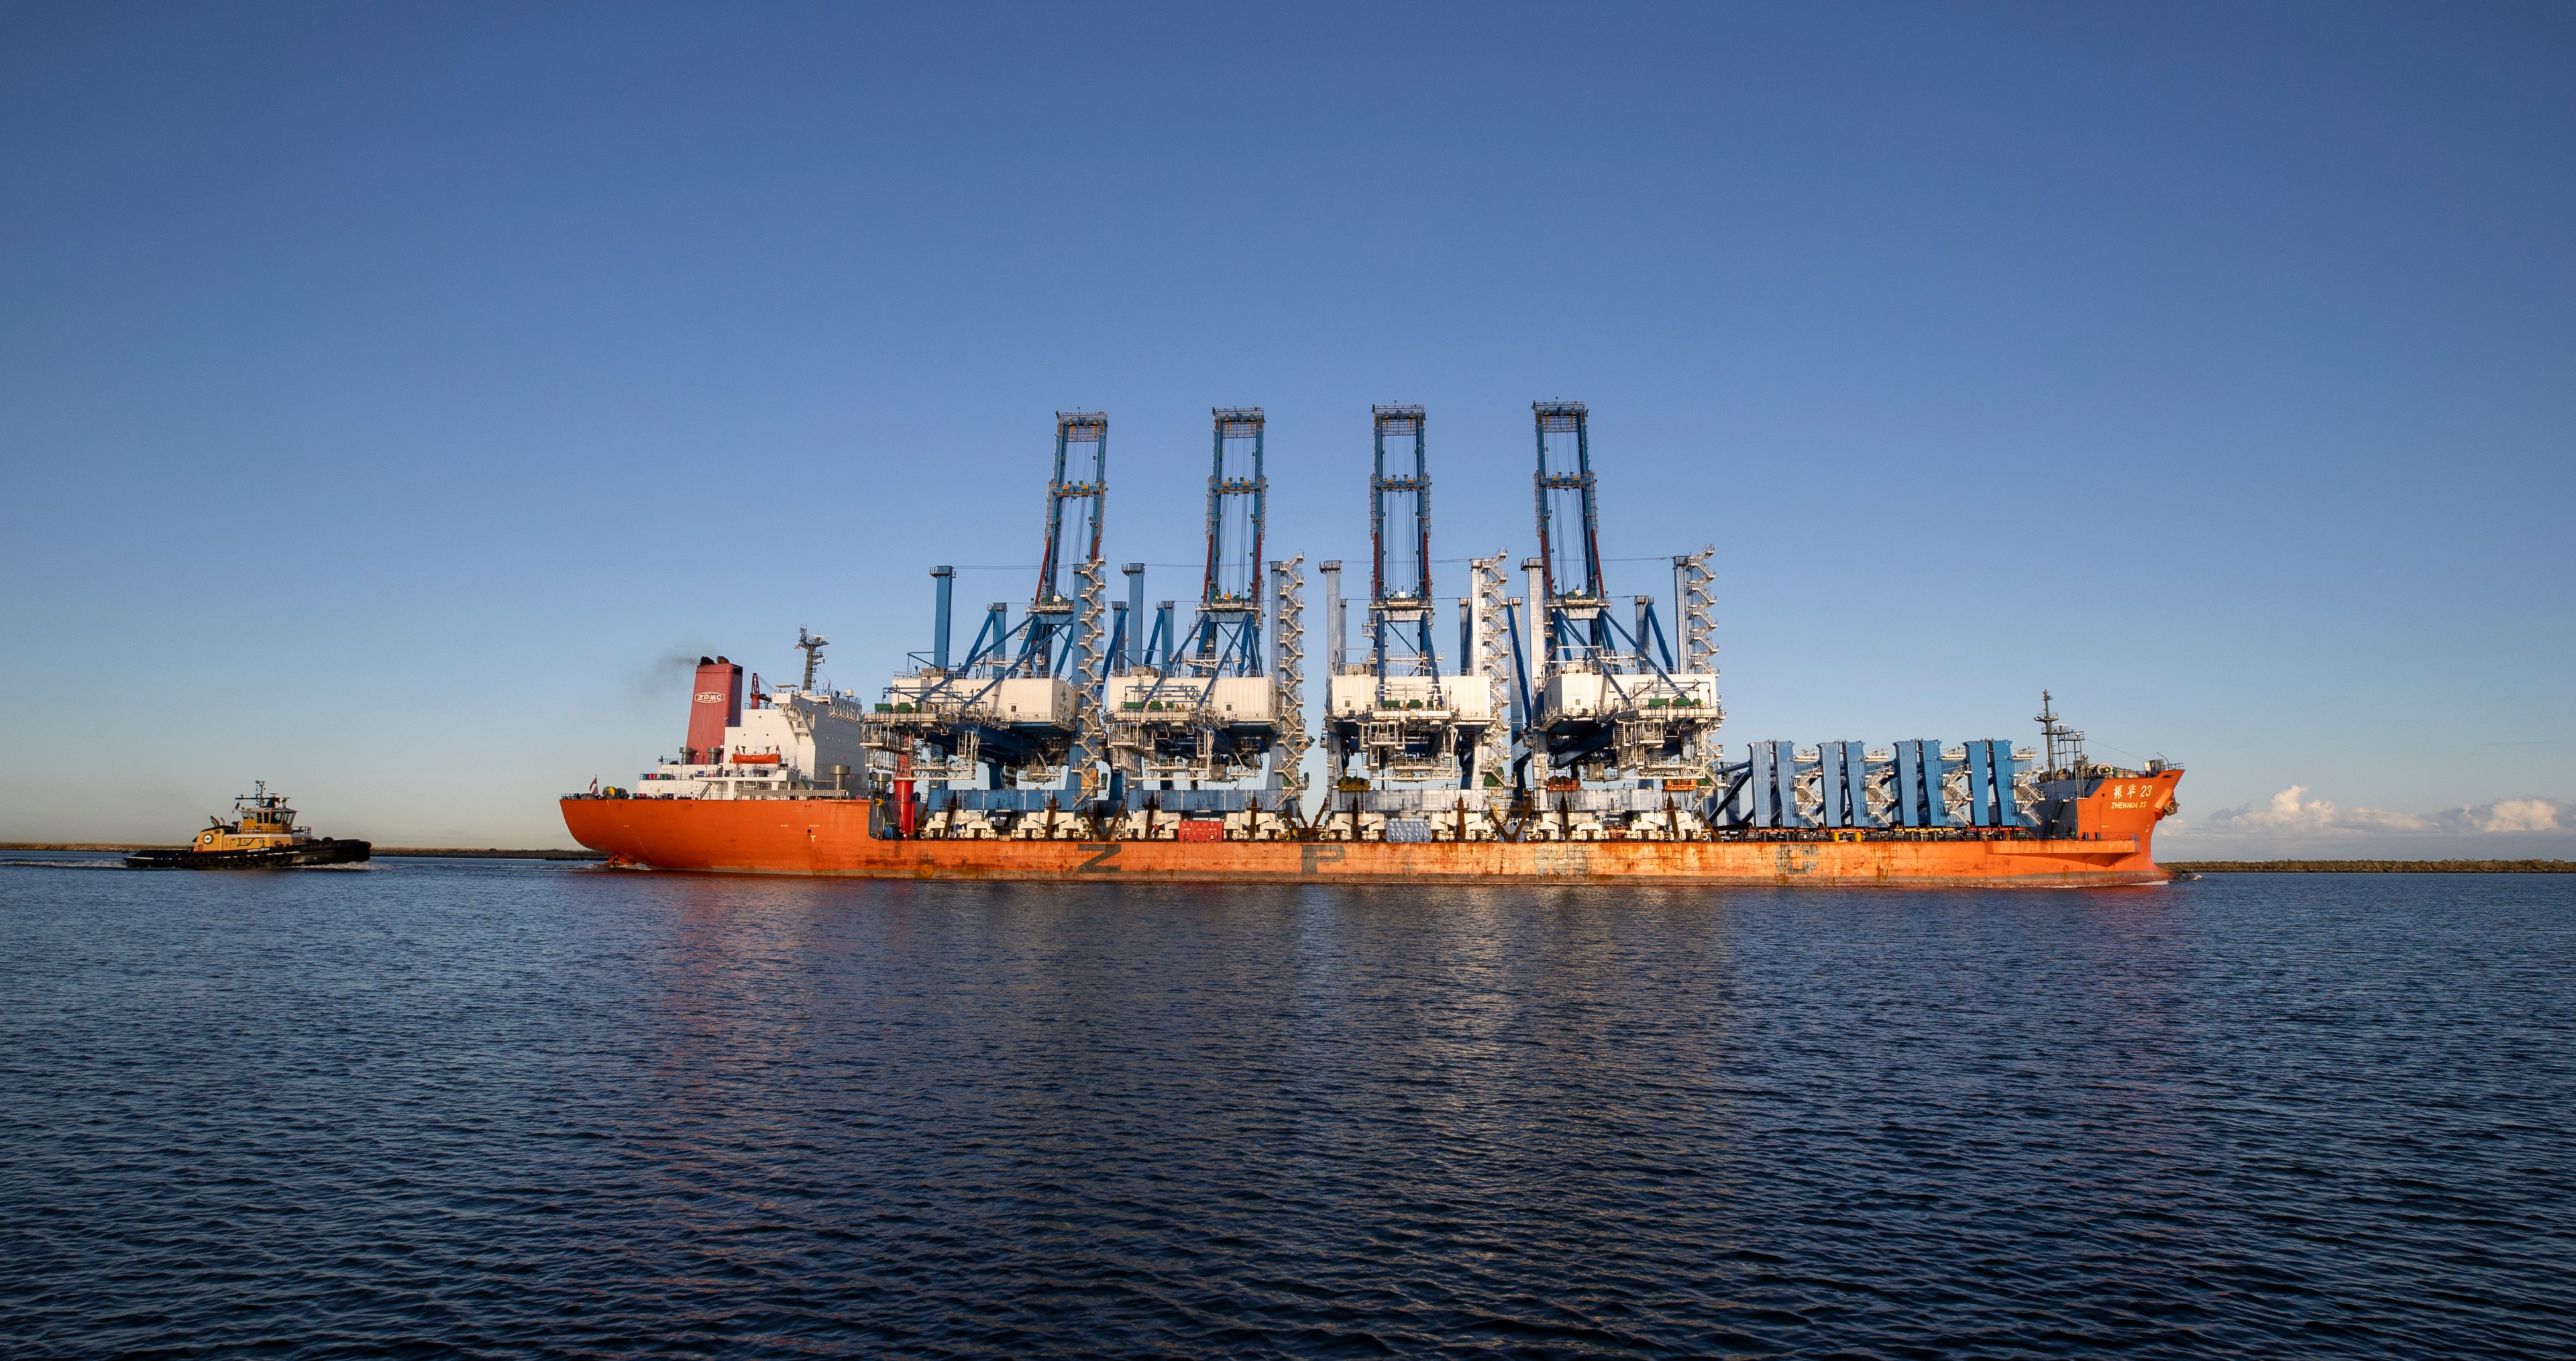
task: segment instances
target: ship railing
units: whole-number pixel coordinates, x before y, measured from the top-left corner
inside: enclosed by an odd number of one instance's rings
[[[1259,761],[1235,759],[1212,753],[1207,755],[1184,758],[1158,758],[1149,754],[1140,754],[1138,766],[1140,779],[1163,780],[1191,779],[1206,782],[1218,782],[1252,778],[1262,773]]]

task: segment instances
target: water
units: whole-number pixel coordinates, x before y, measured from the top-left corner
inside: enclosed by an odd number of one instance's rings
[[[205,875],[0,866],[0,1351],[12,1357],[131,1355],[1346,1355],[2571,1354],[2576,1270],[2576,879],[2552,876],[2220,876],[2152,891],[1936,893],[1202,889],[833,884],[642,876],[544,864],[396,861],[353,872]]]

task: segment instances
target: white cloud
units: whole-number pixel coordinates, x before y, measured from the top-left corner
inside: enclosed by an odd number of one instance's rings
[[[2293,785],[2278,792],[2261,806],[2251,803],[2217,811],[2197,830],[2210,834],[2313,835],[2340,832],[2432,831],[2428,821],[2412,815],[2362,807],[2346,810],[2332,801],[2308,797],[2308,786]]]
[[[2291,785],[2259,803],[2253,801],[2217,811],[2189,830],[2193,835],[2284,838],[2355,837],[2367,835],[2544,833],[2576,831],[2576,805],[2539,797],[2512,798],[2424,815],[2358,806],[2346,808],[2326,799],[2310,797],[2307,785]]]
[[[2540,798],[2504,799],[2477,809],[2460,810],[2469,818],[2473,830],[2488,833],[2570,831],[2571,806]]]

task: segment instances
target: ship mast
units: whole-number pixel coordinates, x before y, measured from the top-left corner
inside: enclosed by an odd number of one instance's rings
[[[809,695],[813,693],[819,661],[823,651],[829,641],[827,636],[809,634],[806,628],[799,626],[799,641],[795,646],[806,653],[803,671],[802,691]]]
[[[2043,711],[2033,719],[2042,726],[2045,767],[2050,772],[2081,774],[2086,761],[2083,747],[2084,733],[2064,726],[2053,710],[2051,693],[2043,688]]]

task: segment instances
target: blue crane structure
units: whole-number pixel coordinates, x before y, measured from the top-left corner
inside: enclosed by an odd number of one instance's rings
[[[1058,412],[1053,471],[1048,487],[1045,540],[1028,627],[1021,646],[1024,668],[1032,675],[1058,675],[1070,662],[1074,641],[1069,628],[1080,602],[1062,593],[1062,561],[1069,544],[1080,554],[1079,563],[1100,563],[1105,512],[1106,414],[1095,412]],[[1089,452],[1089,478],[1068,478],[1069,468],[1079,468],[1077,449]]]
[[[1587,408],[1579,401],[1533,402],[1536,449],[1535,492],[1539,555],[1523,563],[1529,575],[1528,630],[1514,648],[1520,779],[1566,793],[1589,781],[1633,780],[1668,792],[1710,788],[1721,753],[1715,737],[1724,717],[1717,693],[1708,563],[1714,548],[1673,559],[1678,653],[1658,616],[1654,596],[1635,595],[1632,622],[1623,624],[1611,604],[1599,544],[1597,484],[1591,461]]]
[[[1275,645],[1265,649],[1265,623],[1284,563],[1264,571],[1266,415],[1259,407],[1213,408],[1211,465],[1207,481],[1204,572],[1196,614],[1185,634],[1174,631],[1173,602],[1164,601],[1140,646],[1123,637],[1112,649],[1119,661],[1101,694],[1111,766],[1131,781],[1230,782],[1259,776],[1268,757],[1285,739]],[[1128,565],[1128,627],[1143,632],[1143,564]]]
[[[1193,634],[1191,668],[1212,674],[1261,675],[1260,635],[1262,630],[1261,571],[1267,483],[1264,475],[1265,413],[1259,408],[1213,409],[1212,465],[1207,487],[1206,562],[1198,621]]]
[[[1107,416],[1100,412],[1057,412],[1053,471],[1047,487],[1044,539],[1035,592],[1025,617],[1014,625],[1007,601],[995,601],[962,658],[951,658],[954,568],[934,567],[933,649],[910,655],[911,668],[892,682],[867,719],[871,752],[883,754],[887,767],[923,779],[979,782],[992,791],[1065,781],[1075,788],[1089,787],[1093,759],[1101,753],[1098,686],[1106,668],[1103,634]],[[1068,569],[1076,579],[1073,594],[1065,592]]]
[[[1539,623],[1546,654],[1555,658],[1575,646],[1607,647],[1603,610],[1606,600],[1599,546],[1596,483],[1590,460],[1587,408],[1580,402],[1534,402],[1538,460],[1535,488],[1541,579],[1545,616]],[[1570,577],[1579,557],[1580,581]]]
[[[935,567],[932,642],[858,719],[873,786],[902,800],[904,834],[935,815],[941,837],[1118,836],[1178,839],[1219,815],[1232,836],[1487,840],[1691,839],[1717,829],[1788,837],[1814,830],[2037,826],[2084,781],[2103,778],[2042,694],[2046,773],[2010,742],[1909,740],[1882,753],[1857,742],[1755,742],[1731,765],[1720,746],[1711,546],[1673,558],[1669,615],[1654,596],[1612,597],[1601,548],[1598,491],[1584,403],[1533,402],[1537,555],[1526,559],[1527,596],[1508,595],[1503,554],[1470,559],[1453,670],[1443,671],[1434,584],[1426,416],[1420,405],[1373,406],[1367,637],[1358,661],[1346,646],[1339,561],[1325,561],[1327,801],[1311,818],[1303,809],[1303,556],[1265,563],[1266,417],[1257,406],[1213,409],[1201,593],[1185,630],[1168,599],[1147,619],[1144,563],[1127,563],[1125,600],[1109,603],[1104,558],[1107,420],[1099,411],[1058,411],[1037,581],[1022,619],[995,601],[961,656],[953,644],[955,567]],[[778,688],[781,705],[809,715],[823,639],[800,629],[805,684]]]
[[[1374,460],[1370,486],[1372,558],[1372,591],[1369,610],[1373,670],[1380,683],[1381,701],[1391,661],[1397,673],[1431,677],[1435,688],[1439,673],[1435,644],[1430,552],[1431,520],[1425,413],[1421,406],[1379,406],[1372,407]],[[1411,472],[1387,473],[1387,441],[1390,436],[1411,442]],[[1391,503],[1397,518],[1391,529],[1388,518]]]
[[[1431,561],[1431,497],[1425,408],[1417,405],[1372,406],[1372,461],[1369,485],[1371,552],[1364,660],[1353,663],[1345,653],[1339,562],[1326,562],[1329,681],[1325,736],[1328,764],[1337,781],[1335,808],[1348,812],[1389,812],[1414,807],[1421,791],[1384,789],[1385,782],[1466,786],[1473,781],[1479,744],[1493,726],[1492,686],[1478,672],[1472,606],[1462,607],[1460,675],[1443,675],[1437,642],[1437,613]]]

